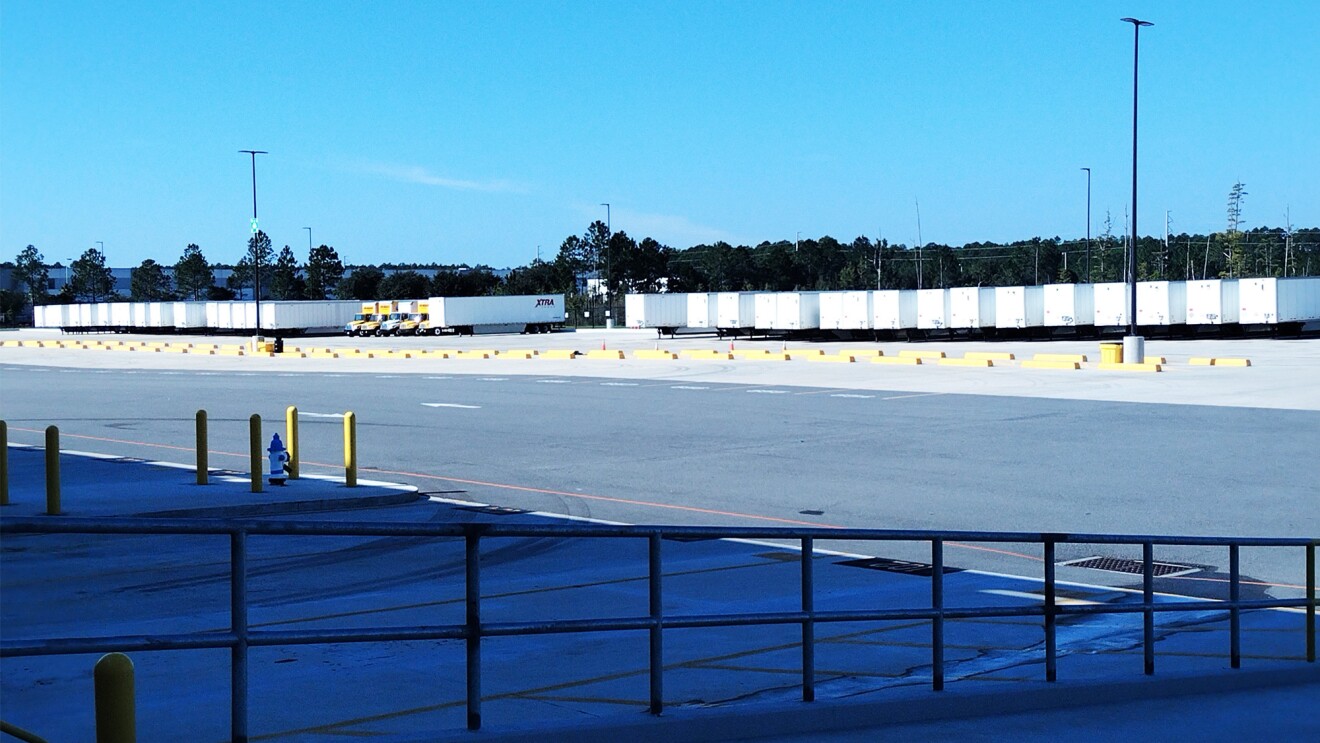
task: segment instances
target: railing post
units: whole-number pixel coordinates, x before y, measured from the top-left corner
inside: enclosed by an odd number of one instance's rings
[[[944,593],[943,580],[944,568],[943,539],[931,539],[931,560],[932,568],[931,591],[931,601],[934,614],[932,621],[932,690],[941,692],[944,688]]]
[[[1240,637],[1240,575],[1239,546],[1235,544],[1229,544],[1230,580],[1230,662],[1231,668],[1236,669],[1240,668],[1241,662]]]
[[[1316,590],[1317,586],[1316,563],[1316,543],[1313,542],[1305,547],[1306,553],[1306,594],[1307,602],[1305,627],[1306,625],[1306,653],[1308,662],[1316,662],[1316,615],[1317,603]]]
[[[249,421],[250,425],[250,458],[251,480],[251,492],[256,493],[262,492],[262,481],[264,468],[262,463],[261,448],[261,418],[259,414],[252,414]]]
[[[51,425],[45,429],[45,463],[46,485],[46,515],[59,515],[61,511],[61,495],[59,451],[59,431],[57,426]]]
[[[195,416],[196,440],[196,481],[198,485],[207,485],[209,481],[209,449],[207,424],[207,412],[203,409],[199,409]]]
[[[344,415],[344,445],[345,479],[347,487],[357,487],[357,456],[356,433],[356,415],[350,411]]]
[[[1153,590],[1153,543],[1146,541],[1143,545],[1143,631],[1144,671],[1145,675],[1154,675],[1154,614],[1153,605],[1154,601]]]
[[[94,685],[96,736],[97,743],[135,743],[136,738],[134,665],[131,660],[123,653],[108,653],[100,658],[94,666]]]
[[[1057,601],[1056,578],[1056,544],[1052,539],[1046,538],[1043,545],[1045,603],[1044,608],[1044,625],[1046,654],[1045,665],[1047,682],[1057,682]]]
[[[814,541],[812,537],[803,537],[801,541],[801,601],[802,611],[808,615],[802,626],[802,667],[803,701],[810,702],[815,700],[814,672],[814,620],[811,616],[814,612],[814,580],[813,563]]]
[[[8,459],[7,422],[0,420],[0,506],[9,505],[8,468]]]
[[[234,743],[248,743],[248,614],[246,594],[246,532],[240,528],[231,533],[231,630],[235,640],[231,650],[231,735]]]
[[[288,480],[295,480],[299,478],[299,468],[300,454],[298,432],[298,407],[289,405],[286,410],[286,438],[285,442],[289,457],[286,467],[287,476]]]
[[[650,713],[657,716],[663,712],[663,614],[662,591],[661,535],[658,530],[649,534],[648,551],[649,611],[652,624],[650,631],[649,673],[650,679]]]
[[[479,533],[470,527],[465,536],[465,582],[466,662],[467,728],[474,731],[481,728],[481,690],[480,565]]]

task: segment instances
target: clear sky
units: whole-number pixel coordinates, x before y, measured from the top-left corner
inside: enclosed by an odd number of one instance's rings
[[[348,263],[441,262],[511,266],[554,255],[561,241],[611,212],[613,228],[680,248],[721,239],[738,245],[827,234],[846,241],[863,234],[909,245],[917,240],[917,201],[923,241],[948,243],[1086,234],[1086,166],[1093,169],[1093,233],[1100,234],[1107,209],[1119,235],[1131,197],[1132,27],[1118,19],[1134,15],[1157,24],[1141,31],[1140,232],[1159,235],[1169,209],[1174,233],[1224,229],[1228,190],[1239,179],[1246,184],[1245,225],[1282,226],[1287,208],[1298,228],[1320,225],[1320,3],[1225,0],[1078,2],[554,2],[75,2],[0,0],[0,260],[33,243],[54,263],[103,242],[110,265],[131,266],[148,257],[171,265],[192,241],[214,262],[234,262],[243,252],[252,214],[249,148],[271,151],[257,160],[261,228],[305,259],[308,239],[333,245]]]

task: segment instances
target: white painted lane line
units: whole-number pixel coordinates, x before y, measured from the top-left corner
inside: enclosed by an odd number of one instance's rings
[[[1046,601],[1045,595],[1037,593],[1018,591],[1006,589],[981,589],[982,593],[1014,598],[1022,598],[1041,601]],[[1056,595],[1056,603],[1063,605],[1095,605],[1103,602],[1101,602],[1065,597]]]
[[[423,379],[432,380],[447,380],[452,379],[455,377],[443,376],[427,376]]]
[[[873,395],[858,394],[848,393],[840,393],[836,394],[830,394],[831,397],[841,398],[862,399],[870,399],[876,397]]]
[[[497,382],[508,381],[508,378],[492,377],[479,377],[478,380],[483,381]]]
[[[605,382],[600,384],[604,386],[633,387],[638,386],[638,383],[626,382]]]
[[[472,405],[449,403],[421,403],[425,406],[435,408],[446,408],[469,409],[480,409],[481,406],[477,405]]]
[[[537,383],[550,384],[567,384],[571,383],[567,380],[555,379],[544,379],[540,380],[536,380]]]
[[[703,386],[679,385],[677,386],[672,386],[671,389],[690,390],[709,390],[711,387]]]
[[[749,393],[766,394],[787,394],[787,391],[783,390],[763,389],[750,389],[745,391]]]
[[[299,411],[299,417],[320,418],[344,418],[344,413],[322,413]]]
[[[915,398],[930,396],[936,396],[948,394],[949,393],[920,393],[916,394],[902,395],[896,396],[892,396],[881,398],[883,400],[891,400]]]

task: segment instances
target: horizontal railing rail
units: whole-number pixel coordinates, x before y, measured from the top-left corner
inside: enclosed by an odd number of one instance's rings
[[[1320,539],[1284,538],[818,528],[499,524],[412,524],[365,522],[79,518],[0,518],[0,534],[216,535],[229,537],[230,630],[193,633],[0,640],[0,657],[131,651],[228,648],[231,652],[231,724],[233,740],[248,740],[248,651],[250,647],[448,639],[465,641],[467,728],[475,730],[481,726],[481,638],[611,631],[649,632],[649,708],[656,715],[663,710],[663,634],[666,629],[779,625],[802,626],[802,696],[805,702],[815,699],[815,626],[822,623],[927,620],[931,622],[931,684],[936,691],[944,688],[944,620],[996,617],[1041,617],[1045,629],[1045,680],[1056,681],[1056,627],[1059,616],[1097,614],[1143,614],[1144,673],[1154,673],[1154,616],[1172,612],[1227,612],[1230,617],[1230,666],[1240,668],[1240,612],[1247,610],[1293,608],[1304,609],[1306,661],[1316,661],[1316,549]],[[312,536],[448,538],[464,540],[465,621],[460,624],[332,630],[255,630],[248,627],[247,566],[249,536]],[[515,622],[482,622],[480,540],[494,538],[647,539],[649,611],[645,615]],[[663,611],[662,541],[667,538],[780,540],[800,550],[800,610],[674,616]],[[813,557],[815,540],[877,542],[927,542],[931,551],[931,599],[928,606],[879,608],[868,610],[815,610]],[[1042,605],[944,607],[944,546],[959,543],[1041,544],[1044,557]],[[1054,553],[1058,544],[1124,545],[1142,548],[1142,589],[1139,602],[1108,604],[1059,604]],[[1155,546],[1227,547],[1230,555],[1229,598],[1225,600],[1154,601],[1154,554]],[[1241,547],[1303,547],[1306,577],[1305,598],[1241,599],[1240,552]]]

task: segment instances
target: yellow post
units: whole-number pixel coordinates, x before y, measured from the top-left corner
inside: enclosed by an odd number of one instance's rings
[[[7,445],[7,423],[4,421],[0,421],[0,506],[9,505],[8,470]]]
[[[96,743],[135,743],[136,737],[134,668],[131,660],[123,653],[109,653],[99,658],[94,668],[94,680],[96,735]]]
[[[346,473],[345,478],[347,487],[357,487],[357,458],[356,435],[356,418],[354,413],[350,411],[344,415],[344,449]]]
[[[262,482],[263,470],[261,450],[261,418],[259,414],[251,414],[250,419],[250,454],[251,476],[251,492],[256,493],[262,492]]]
[[[196,482],[200,485],[206,485],[209,481],[209,452],[207,422],[207,414],[205,410],[199,409],[196,414]]]
[[[61,503],[60,490],[59,437],[59,431],[57,426],[52,425],[47,427],[45,434],[46,495],[47,507],[46,514],[51,515],[59,515]]]
[[[290,480],[299,479],[298,411],[297,406],[289,406],[286,410],[286,447],[289,455],[289,459],[286,466],[287,476]]]

